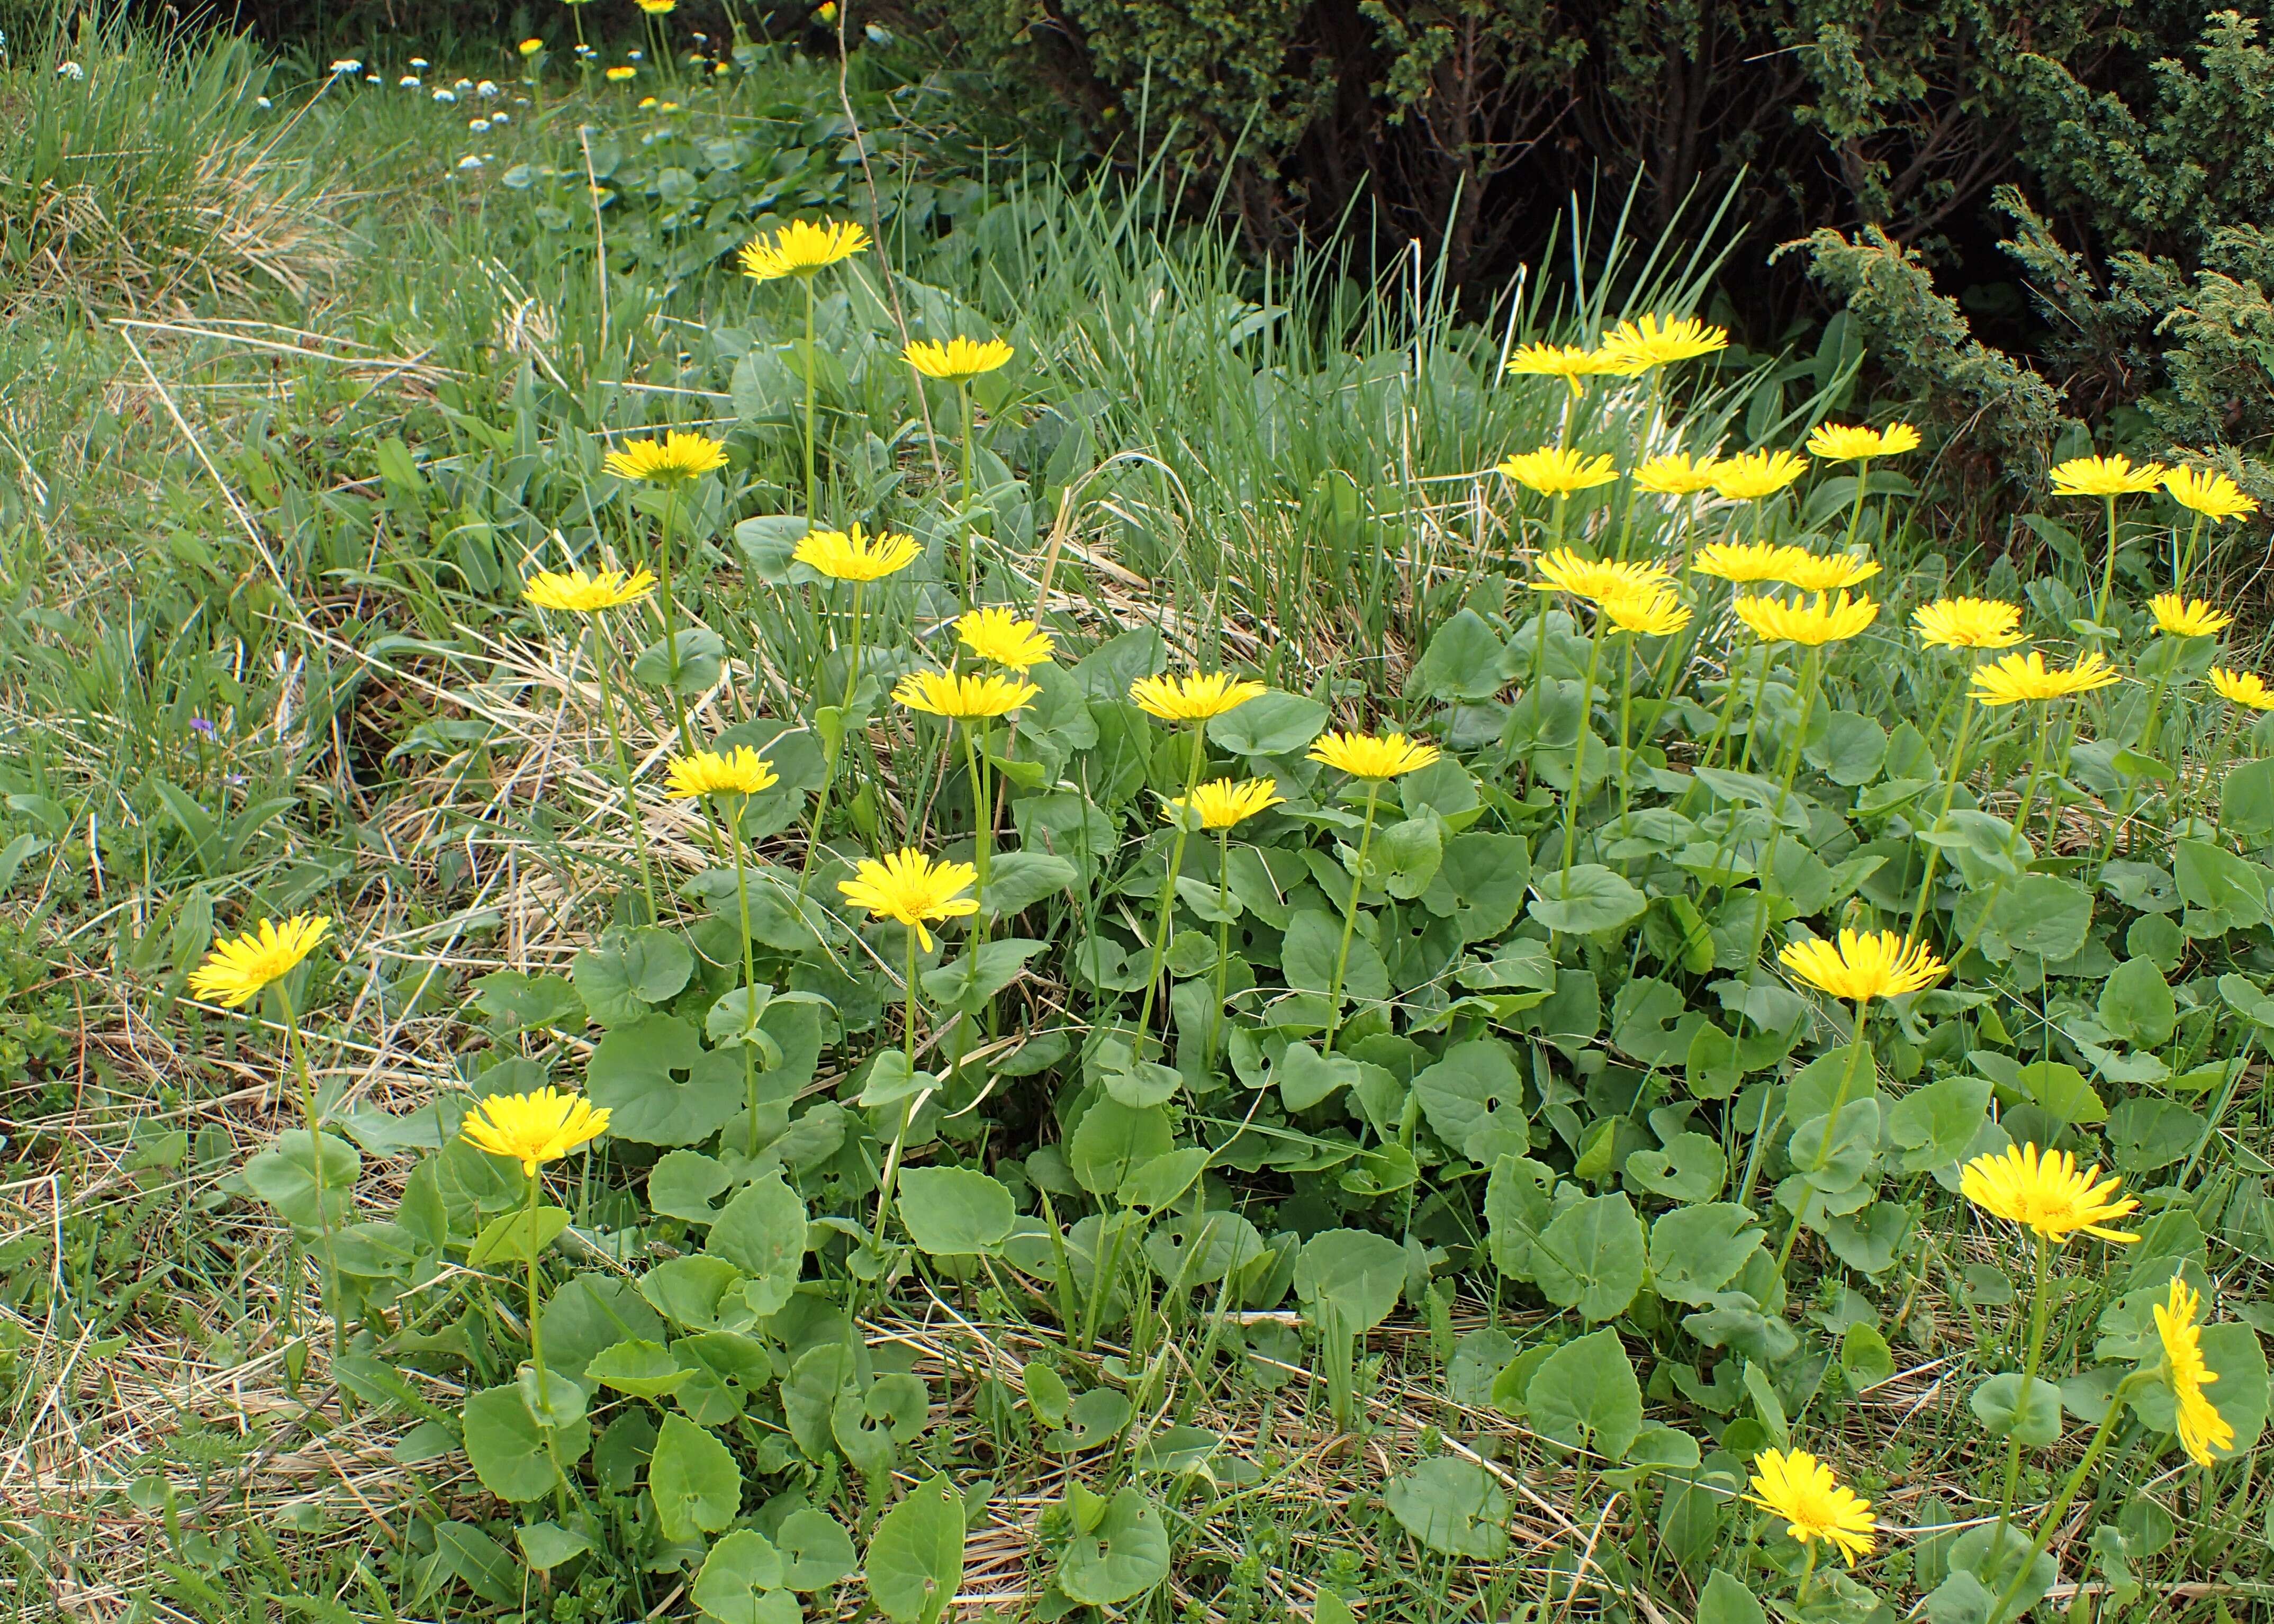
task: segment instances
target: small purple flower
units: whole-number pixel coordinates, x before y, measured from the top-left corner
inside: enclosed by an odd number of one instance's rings
[[[194,731],[209,739],[217,736],[217,729],[214,721],[200,716],[190,718],[189,726]]]

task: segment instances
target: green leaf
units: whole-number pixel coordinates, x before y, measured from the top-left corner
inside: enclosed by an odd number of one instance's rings
[[[934,1624],[958,1590],[962,1576],[967,1526],[965,1501],[945,1475],[937,1475],[912,1491],[878,1521],[866,1553],[864,1570],[871,1601],[893,1624]]]
[[[1362,1076],[1358,1062],[1340,1053],[1323,1054],[1311,1042],[1290,1043],[1272,1072],[1273,1080],[1278,1084],[1284,1103],[1290,1111],[1307,1110],[1341,1088],[1357,1084]]]
[[[2096,1010],[2101,1025],[2135,1048],[2157,1049],[2171,1039],[2177,1025],[2177,1006],[2172,992],[2157,966],[2145,958],[2133,958],[2118,966],[2104,983]]]
[[[613,1345],[594,1355],[585,1365],[584,1375],[589,1379],[638,1397],[652,1399],[667,1395],[683,1385],[692,1372],[681,1368],[660,1343],[646,1339],[633,1339]]]
[[[463,1437],[468,1457],[484,1486],[501,1499],[518,1504],[538,1499],[553,1491],[559,1476],[547,1447],[547,1433],[531,1415],[518,1384],[510,1383],[469,1395],[463,1410]],[[563,1450],[564,1458],[576,1459],[583,1454],[580,1447],[573,1454]]]
[[[2201,840],[2180,839],[2172,846],[2172,870],[2179,894],[2188,908],[2182,926],[2188,936],[2200,938],[2253,927],[2267,920],[2266,871],[2222,847]]]
[[[1434,888],[1426,894],[1434,899],[1440,886],[1453,906],[1452,917],[1465,944],[1496,940],[1507,930],[1523,907],[1531,876],[1531,854],[1528,844],[1519,836],[1481,832],[1464,832],[1447,841]]]
[[[690,1542],[704,1532],[715,1532],[729,1527],[741,1507],[742,1475],[731,1452],[711,1433],[676,1414],[665,1416],[650,1463],[649,1486],[657,1511],[659,1527],[666,1539]]]
[[[715,1222],[719,1214],[710,1203],[733,1182],[726,1169],[712,1157],[691,1150],[672,1150],[660,1158],[650,1171],[647,1187],[649,1206],[655,1214],[706,1226]]]
[[[1714,1568],[1701,1590],[1693,1624],[1766,1624],[1766,1616],[1759,1601],[1743,1583],[1721,1569]]]
[[[2077,1070],[2061,1062],[2036,1062],[2021,1067],[2014,1079],[2033,1101],[2067,1124],[2088,1125],[2106,1120],[2106,1107]]]
[[[694,957],[683,936],[676,931],[650,927],[631,929],[612,929],[578,955],[572,966],[574,984],[593,1020],[606,1026],[619,1026],[640,1020],[651,1012],[650,1007],[671,999],[686,985],[694,969]]]
[[[1442,1058],[1413,1077],[1412,1089],[1433,1131],[1451,1148],[1480,1165],[1490,1166],[1503,1154],[1522,1155],[1530,1149],[1528,1126],[1522,1109],[1523,1081],[1509,1047],[1495,1039],[1479,1039],[1449,1047]]]
[[[456,1577],[477,1595],[500,1607],[510,1607],[519,1603],[522,1580],[507,1549],[475,1525],[456,1520],[446,1520],[434,1526],[435,1547],[433,1560],[437,1568]]]
[[[702,1613],[726,1624],[797,1624],[802,1611],[794,1597],[783,1586],[784,1565],[780,1553],[762,1534],[743,1528],[727,1534],[710,1550],[694,1583],[690,1596]]]
[[[1069,860],[1050,853],[1018,851],[996,854],[991,863],[988,883],[981,897],[986,915],[998,920],[1019,913],[1055,894],[1069,891],[1079,883],[1079,872]]]
[[[1290,919],[1282,944],[1282,970],[1290,989],[1323,995],[1330,989],[1337,956],[1341,948],[1342,920],[1314,907],[1299,911]],[[1358,1004],[1378,1002],[1389,995],[1389,975],[1382,958],[1361,930],[1352,936],[1343,985],[1344,998]]]
[[[569,1530],[548,1521],[516,1528],[516,1538],[530,1567],[545,1573],[591,1549],[591,1538],[580,1530]]]
[[[469,1252],[467,1261],[470,1267],[480,1267],[499,1260],[523,1261],[533,1254],[540,1254],[569,1226],[570,1215],[565,1209],[547,1205],[539,1207],[533,1213],[523,1207],[500,1216],[486,1225]]]
[[[642,685],[660,688],[673,688],[671,650],[675,644],[677,655],[676,691],[684,697],[697,697],[718,682],[723,665],[726,644],[718,634],[702,627],[674,631],[668,644],[661,638],[644,649],[633,662],[632,675]]]
[[[670,1017],[655,1015],[617,1026],[595,1049],[587,1063],[587,1092],[593,1103],[611,1110],[609,1131],[614,1136],[641,1143],[670,1146],[694,1144],[714,1132],[745,1103],[742,1057],[733,1050],[703,1050],[691,1025]]]
[[[1728,1161],[1716,1140],[1696,1132],[1683,1132],[1667,1142],[1662,1149],[1632,1151],[1624,1163],[1625,1180],[1630,1186],[1676,1202],[1691,1203],[1709,1201],[1720,1192],[1727,1178]]]
[[[1659,1296],[1695,1306],[1704,1306],[1736,1276],[1760,1245],[1761,1237],[1755,1215],[1743,1206],[1727,1202],[1713,1202],[1681,1207],[1660,1216],[1652,1226],[1648,1251],[1652,1282]]]
[[[1058,1575],[1058,1588],[1073,1601],[1088,1605],[1112,1606],[1126,1603],[1153,1589],[1168,1576],[1171,1549],[1165,1527],[1148,1498],[1134,1485],[1125,1485],[1111,1498],[1096,1525],[1071,1540],[1061,1555]]]
[[[1011,1191],[998,1179],[974,1169],[945,1168],[905,1168],[900,1174],[900,1192],[895,1207],[915,1247],[930,1255],[981,1253],[993,1252],[1008,1234],[1018,1213]]]
[[[1931,1172],[1954,1167],[1969,1153],[1986,1120],[1993,1087],[1987,1079],[1962,1075],[1946,1078],[1912,1091],[1894,1103],[1887,1115],[1887,1133],[1894,1145],[1901,1151],[1899,1166],[1906,1173]]]
[[[1298,1259],[1293,1282],[1299,1297],[1306,1304],[1332,1305],[1345,1335],[1362,1335],[1381,1323],[1395,1306],[1404,1283],[1408,1264],[1404,1248],[1388,1237],[1368,1231],[1339,1229],[1322,1231],[1307,1241]]]
[[[847,1577],[856,1568],[856,1555],[850,1538],[841,1524],[824,1512],[809,1507],[794,1511],[783,1520],[775,1537],[785,1562],[782,1583],[787,1589],[804,1592],[821,1590]]]
[[[741,1293],[742,1275],[726,1259],[706,1254],[675,1258],[650,1268],[637,1282],[638,1291],[656,1311],[683,1327],[695,1330],[738,1327],[725,1322],[741,1320],[749,1314]]]
[[[1309,745],[1325,727],[1329,714],[1325,706],[1306,697],[1271,689],[1207,723],[1208,738],[1219,748],[1243,756],[1274,756],[1291,754]]]
[[[2171,1164],[2191,1153],[2207,1131],[2204,1118],[2173,1101],[2144,1096],[2123,1101],[2110,1112],[2103,1130],[2117,1168],[2127,1173],[2143,1174]]]
[[[531,975],[502,970],[477,979],[471,985],[475,1003],[507,1033],[543,1028],[582,1032],[587,1008],[571,981],[557,975]]]
[[[1573,1340],[1551,1353],[1535,1367],[1525,1395],[1528,1425],[1541,1436],[1570,1447],[1589,1449],[1615,1463],[1623,1459],[1643,1428],[1642,1395],[1633,1365],[1615,1330],[1605,1328]]]
[[[1082,1188],[1095,1194],[1106,1195],[1116,1192],[1135,1168],[1168,1152],[1174,1143],[1165,1109],[1159,1106],[1134,1109],[1108,1097],[1096,1100],[1083,1115],[1067,1148],[1067,1163]]]
[[[1155,1214],[1180,1199],[1209,1165],[1209,1151],[1201,1147],[1181,1147],[1134,1168],[1116,1193],[1122,1205]]]
[[[1499,669],[1505,641],[1475,611],[1465,607],[1435,630],[1407,680],[1407,694],[1442,701],[1453,700],[1481,701],[1492,698],[1506,682]]]
[[[1551,930],[1575,935],[1591,935],[1623,928],[1642,915],[1648,901],[1628,880],[1601,864],[1578,864],[1563,872],[1535,877],[1531,889],[1535,899],[1530,906],[1530,914]]]
[[[952,1008],[975,1011],[1020,976],[1027,961],[1047,945],[1037,939],[1010,937],[983,943],[953,960],[922,973],[922,987],[937,1004]]]
[[[750,1282],[745,1289],[752,1307],[761,1315],[771,1314],[787,1304],[801,1275],[808,1237],[806,1205],[777,1170],[742,1189],[720,1213],[705,1243],[704,1251],[732,1264]]]
[[[1421,1462],[1413,1470],[1390,1482],[1385,1492],[1386,1504],[1405,1530],[1428,1550],[1445,1555],[1495,1561],[1507,1553],[1507,1495],[1484,1469],[1474,1462],[1457,1455],[1441,1455]]]
[[[1992,1439],[2014,1439],[2029,1447],[2046,1447],[2058,1441],[2061,1434],[2061,1397],[2058,1386],[2041,1378],[2028,1382],[2020,1372],[2007,1372],[1988,1377],[1969,1395],[1969,1405]]]
[[[1643,1224],[1623,1192],[1577,1200],[1562,1211],[1541,1234],[1534,1251],[1536,1281],[1544,1296],[1559,1306],[1577,1308],[1584,1318],[1594,1323],[1610,1320],[1627,1309],[1645,1278],[1646,1247]]]
[[[242,1176],[247,1188],[297,1229],[308,1231],[335,1229],[353,1212],[353,1193],[363,1163],[358,1150],[329,1132],[312,1136],[304,1128],[280,1132],[275,1143],[246,1162]],[[317,1196],[320,1158],[322,1195]]]
[[[1988,929],[2003,944],[2007,953],[2025,953],[2048,960],[2062,960],[2073,956],[2082,947],[2091,922],[2092,898],[2083,887],[2053,875],[2026,874],[2005,888],[1989,910]]]

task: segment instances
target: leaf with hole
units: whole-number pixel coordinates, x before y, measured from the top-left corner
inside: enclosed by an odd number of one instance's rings
[[[667,1539],[683,1542],[728,1528],[741,1507],[742,1475],[731,1452],[710,1432],[678,1415],[667,1414],[662,1422],[649,1468],[649,1487],[656,1507],[659,1529]]]
[[[609,1109],[611,1135],[641,1143],[667,1146],[692,1145],[714,1132],[744,1105],[742,1061],[734,1050],[704,1050],[690,1024],[667,1016],[651,1015],[616,1026],[596,1047],[587,1063],[587,1092],[593,1104]]]
[[[1623,1460],[1642,1430],[1642,1394],[1631,1362],[1615,1332],[1607,1327],[1576,1339],[1550,1353],[1533,1371],[1525,1395],[1528,1424],[1540,1435],[1570,1447],[1589,1449],[1613,1463]]]
[[[573,982],[593,1020],[610,1027],[627,1026],[648,1017],[653,1006],[670,1000],[686,985],[694,969],[694,955],[681,933],[656,927],[606,930],[597,942],[578,954],[572,966]]]
[[[702,1613],[724,1624],[797,1624],[802,1611],[796,1599],[784,1586],[784,1561],[773,1545],[758,1532],[743,1528],[727,1534],[711,1549],[695,1579],[689,1596]]]
[[[1117,1607],[1152,1590],[1169,1575],[1170,1547],[1166,1530],[1152,1503],[1140,1489],[1129,1485],[1114,1494],[1096,1526],[1071,1540],[1061,1555],[1058,1573],[1058,1587],[1069,1599],[1088,1605]]]
[[[913,1490],[878,1521],[865,1555],[864,1570],[871,1601],[894,1624],[935,1624],[958,1590],[963,1575],[967,1512],[963,1499],[945,1476],[938,1475]]]

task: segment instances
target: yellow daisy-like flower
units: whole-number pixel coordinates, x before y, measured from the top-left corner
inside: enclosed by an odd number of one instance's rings
[[[1819,425],[1811,434],[1805,447],[1811,455],[1826,461],[1864,460],[1905,453],[1916,449],[1922,441],[1918,431],[1909,423],[1897,422],[1883,431],[1864,426]]]
[[[1617,477],[1612,458],[1608,455],[1591,455],[1558,447],[1550,447],[1508,457],[1495,466],[1497,472],[1540,494],[1562,497],[1613,482]]]
[[[929,341],[912,342],[902,350],[903,358],[919,373],[935,380],[960,383],[1004,366],[1016,353],[1013,346],[997,338],[980,342],[958,335],[944,344]]]
[[[1599,615],[1619,631],[1650,636],[1667,636],[1681,630],[1692,620],[1692,613],[1670,590],[1660,589],[1652,593],[1608,597],[1596,600]]]
[[[2164,491],[2180,505],[2218,523],[2246,516],[2260,508],[2256,500],[2244,493],[2231,477],[2216,470],[2178,469],[2166,471],[2161,482]]]
[[[1401,732],[1378,737],[1344,731],[1331,731],[1321,736],[1307,754],[1309,758],[1359,778],[1385,780],[1430,765],[1440,758],[1436,748],[1410,739]]]
[[[668,799],[693,799],[711,793],[749,796],[772,787],[779,780],[771,764],[749,746],[740,746],[724,753],[706,749],[688,756],[673,758],[667,769]]]
[[[1731,604],[1732,613],[1765,642],[1789,642],[1813,648],[1853,638],[1874,623],[1880,605],[1871,599],[1854,599],[1844,590],[1830,600],[1821,597],[1805,606],[1767,596],[1740,596]]]
[[[1999,600],[1959,597],[1924,605],[1913,612],[1912,624],[1924,647],[2000,649],[2011,647],[2023,640],[2019,628],[2021,607]]]
[[[1690,566],[1691,572],[1742,584],[1784,581],[1787,558],[1800,550],[1769,542],[1713,543],[1698,549]]]
[[[524,583],[524,600],[539,609],[590,613],[643,600],[653,592],[657,578],[644,568],[633,574],[609,568],[588,576],[582,569],[567,572],[541,572]]]
[[[1055,640],[1034,621],[1018,617],[1007,607],[988,607],[964,613],[956,622],[959,641],[979,658],[1022,672],[1049,661],[1055,652]]]
[[[1946,966],[1923,944],[1908,942],[1893,931],[1863,932],[1841,929],[1835,944],[1818,938],[1789,944],[1781,950],[1780,959],[1798,979],[1831,996],[1859,1004],[1901,996],[1931,985],[1946,973]]]
[[[1878,562],[1848,554],[1817,555],[1797,546],[1788,547],[1781,565],[1780,579],[1805,591],[1823,593],[1854,586],[1880,573],[1881,567]]]
[[[793,560],[833,579],[863,583],[874,582],[904,568],[920,556],[922,549],[909,535],[885,532],[871,535],[856,523],[849,531],[810,530],[800,539],[793,552]]]
[[[905,675],[892,690],[894,701],[910,709],[965,722],[999,718],[1024,705],[1041,691],[1032,683],[998,674],[960,673],[927,671]]]
[[[1616,361],[1618,370],[1630,375],[1666,365],[1716,352],[1728,346],[1728,330],[1693,318],[1665,318],[1647,313],[1638,320],[1620,322],[1602,341],[1601,351]]]
[[[873,918],[891,918],[915,930],[925,951],[935,945],[926,923],[977,914],[978,900],[960,894],[975,883],[977,871],[972,864],[946,861],[935,861],[913,848],[905,848],[880,861],[864,860],[858,865],[855,879],[839,882],[839,891],[853,905],[866,909]]]
[[[194,995],[234,1009],[250,1002],[267,986],[290,974],[329,935],[332,921],[323,915],[296,915],[281,923],[266,920],[254,930],[215,944],[205,961],[188,978],[188,987]]]
[[[605,77],[609,82],[620,83],[628,81],[634,78],[636,71],[634,66],[624,64],[610,66],[605,71]]]
[[[2261,711],[2274,710],[2274,690],[2255,673],[2239,673],[2220,667],[2212,667],[2208,674],[2212,686],[2218,695],[2231,703]]]
[[[517,47],[518,53],[524,57],[531,57],[545,48],[543,39],[532,37],[521,41]]]
[[[1836,1545],[1852,1568],[1858,1558],[1874,1551],[1872,1505],[1840,1483],[1830,1467],[1806,1452],[1768,1450],[1754,1457],[1753,1492],[1743,1498],[1783,1519],[1788,1536],[1804,1544],[1821,1539]]]
[[[1998,708],[2019,703],[2048,702],[2096,690],[2119,682],[2120,675],[2103,655],[2096,651],[2086,654],[2068,669],[2047,669],[2042,651],[2033,650],[2025,654],[2014,652],[1975,670],[1970,676],[1971,695],[1987,708]]]
[[[1570,548],[1560,548],[1534,560],[1540,579],[1530,584],[1533,591],[1562,591],[1596,604],[1611,598],[1644,597],[1671,587],[1672,580],[1661,565],[1585,559]]]
[[[1635,470],[1634,482],[1638,489],[1656,494],[1681,496],[1693,495],[1713,487],[1719,464],[1712,455],[1696,455],[1682,451],[1648,458]]]
[[[675,9],[676,0],[635,0],[640,11],[651,16],[667,14]]]
[[[1713,487],[1720,495],[1733,500],[1759,500],[1780,492],[1796,481],[1807,470],[1807,461],[1791,451],[1761,449],[1721,460],[1717,464]]]
[[[745,244],[738,254],[742,273],[755,280],[768,281],[788,276],[809,277],[864,250],[870,241],[864,229],[855,222],[792,221],[770,237],[762,232]]]
[[[1224,714],[1269,691],[1262,683],[1236,679],[1224,672],[1177,678],[1163,675],[1138,679],[1132,683],[1128,697],[1148,714],[1168,722],[1206,721]]]
[[[2218,611],[2203,599],[2186,600],[2175,592],[2152,596],[2150,606],[2159,630],[2174,636],[2190,638],[2214,635],[2233,623],[2233,617]]]
[[[1977,1157],[1966,1164],[1962,1173],[1962,1192],[1967,1199],[1994,1217],[2020,1225],[2058,1244],[2081,1230],[2118,1243],[2135,1242],[2140,1237],[2105,1227],[2138,1208],[2137,1199],[2122,1196],[2120,1178],[2100,1181],[2097,1165],[2080,1168],[2070,1152],[2040,1152],[2033,1143]]]
[[[526,1177],[534,1177],[542,1163],[560,1159],[597,1138],[607,1129],[611,1113],[608,1108],[593,1108],[584,1097],[546,1086],[533,1093],[488,1097],[478,1102],[462,1124],[462,1139],[486,1153],[520,1162]]]
[[[2199,1320],[2202,1307],[2202,1296],[2175,1275],[2169,1283],[2166,1302],[2152,1305],[2153,1317],[2165,1352],[2165,1373],[2175,1400],[2178,1436],[2188,1456],[2207,1469],[2218,1462],[2213,1450],[2233,1452],[2236,1432],[2202,1391],[2219,1380],[2218,1373],[2210,1370],[2202,1353]]]
[[[1505,370],[1511,374],[1554,376],[1565,381],[1574,396],[1584,393],[1584,379],[1620,370],[1617,365],[1602,352],[1580,346],[1532,342],[1518,348],[1509,358]]]
[[[724,443],[700,433],[674,430],[662,438],[630,441],[620,450],[608,454],[603,462],[606,471],[623,479],[672,482],[692,478],[725,466],[727,460]]]
[[[1191,796],[1166,799],[1163,810],[1163,822],[1174,823],[1187,806],[1196,812],[1203,828],[1212,831],[1226,830],[1284,801],[1274,779],[1254,778],[1242,782],[1225,778],[1197,785]]]
[[[2118,454],[2105,457],[2098,455],[2071,459],[2051,470],[2051,485],[2054,494],[2099,498],[2154,491],[2162,481],[2167,470],[2160,462],[2150,462],[2135,467],[2125,455]]]

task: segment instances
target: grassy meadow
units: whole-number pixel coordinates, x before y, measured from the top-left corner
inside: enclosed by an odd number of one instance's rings
[[[1173,1620],[1187,1624],[2247,1620],[2274,1607],[2266,1422],[2274,1245],[2274,726],[2255,508],[2194,452],[2148,466],[2050,446],[2016,546],[1959,553],[1926,500],[1935,457],[1881,401],[1844,320],[1748,349],[1712,321],[1724,221],[1653,244],[1598,212],[1486,307],[1457,299],[1423,256],[1245,258],[1199,182],[1144,160],[1070,169],[908,41],[851,24],[840,54],[691,38],[668,14],[563,6],[531,41],[438,41],[419,58],[295,62],[239,42],[87,21],[0,58],[0,1517],[4,1616],[113,1620]]]

